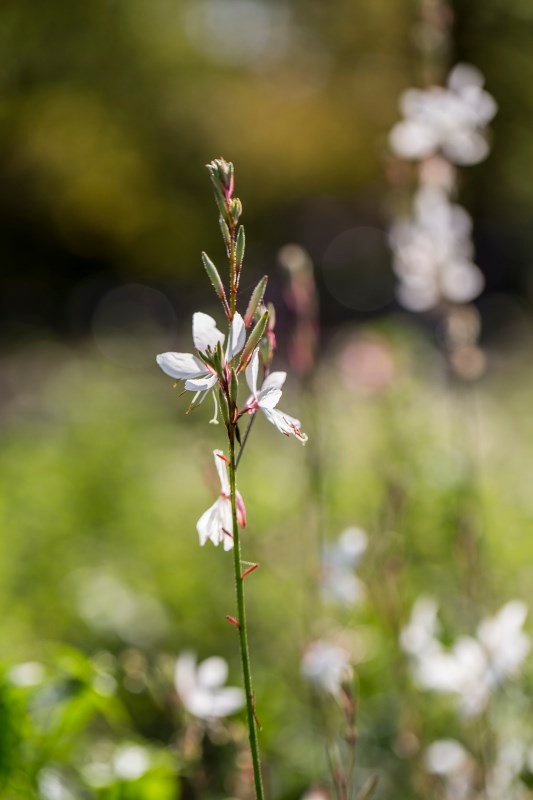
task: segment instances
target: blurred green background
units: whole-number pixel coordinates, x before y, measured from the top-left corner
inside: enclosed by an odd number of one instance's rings
[[[308,639],[333,633],[344,636],[356,663],[360,694],[358,787],[373,773],[381,776],[377,798],[443,798],[423,769],[423,747],[443,735],[478,742],[474,723],[462,724],[449,706],[415,690],[396,640],[417,596],[429,591],[440,599],[445,630],[472,634],[480,618],[515,596],[533,603],[531,352],[530,344],[533,190],[533,9],[527,0],[457,1],[451,61],[466,60],[480,67],[499,106],[490,158],[462,175],[461,199],[474,217],[477,259],[488,284],[479,302],[488,372],[475,387],[450,381],[433,327],[399,312],[387,247],[387,132],[398,117],[398,95],[421,79],[416,2],[212,0],[93,0],[83,3],[4,0],[0,17],[0,254],[2,261],[0,373],[0,611],[3,621],[0,654],[5,670],[0,716],[0,772],[5,798],[141,800],[248,797],[238,780],[247,771],[242,717],[209,735],[193,730],[177,701],[172,675],[175,656],[185,649],[228,659],[231,685],[240,684],[237,643],[224,615],[233,611],[232,566],[222,551],[198,547],[194,523],[214,497],[211,450],[224,445],[221,428],[208,427],[209,407],[185,417],[186,404],[154,364],[157,351],[189,349],[191,312],[214,308],[198,253],[203,249],[222,262],[216,213],[204,164],[219,154],[235,162],[248,240],[242,297],[266,271],[279,319],[278,367],[284,366],[293,321],[276,257],[280,246],[296,240],[308,250],[315,265],[321,308],[321,363],[312,383],[290,376],[284,409],[301,417],[311,440],[305,451],[259,420],[240,479],[249,517],[245,552],[262,566],[248,583],[252,651],[270,797],[299,800],[311,784],[327,780],[322,720],[298,669]],[[333,537],[353,523],[368,531],[370,545],[358,573],[367,586],[367,601],[351,611],[318,613],[314,592],[320,536]],[[491,710],[490,730],[529,729],[531,669],[521,690]],[[150,769],[97,782],[94,764],[108,763],[121,742],[150,751]],[[39,662],[46,670],[35,686],[19,687],[8,671],[19,662]],[[348,232],[352,248],[330,272],[335,242]],[[378,361],[377,376],[368,365],[368,346]]]

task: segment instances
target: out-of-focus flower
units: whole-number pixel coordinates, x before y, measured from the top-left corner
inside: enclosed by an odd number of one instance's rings
[[[299,244],[287,244],[278,251],[279,262],[285,268],[288,278],[285,294],[286,303],[295,316],[295,322],[288,346],[288,355],[291,366],[299,376],[303,377],[311,372],[315,365],[318,342],[319,324],[319,302],[313,268],[313,264],[309,255]]]
[[[113,759],[113,765],[115,774],[121,779],[133,781],[138,779],[149,770],[151,763],[150,753],[146,748],[139,745],[131,744],[124,744],[116,750]]]
[[[477,630],[477,637],[488,655],[489,666],[494,683],[499,683],[507,678],[515,675],[519,670],[531,648],[531,640],[522,630],[528,611],[527,605],[521,601],[513,600],[504,605],[496,615],[481,622]]]
[[[473,246],[471,240],[472,221],[467,212],[460,206],[450,202],[445,191],[434,187],[423,187],[415,194],[413,218],[400,220],[393,225],[389,234],[393,255],[393,267],[400,280],[398,295],[400,302],[407,308],[414,311],[426,311],[436,306],[441,299],[456,303],[468,303],[480,294],[484,285],[482,273],[473,261]]]
[[[364,595],[364,585],[353,572],[360,561],[367,547],[367,535],[361,528],[351,527],[345,530],[334,544],[328,544],[324,549],[322,560],[321,587],[324,597],[338,603],[351,606],[360,601]]]
[[[188,712],[197,718],[207,721],[232,715],[243,707],[245,703],[245,696],[243,690],[237,687],[228,687],[224,685],[228,675],[228,664],[223,658],[216,656],[206,659],[197,666],[195,654],[188,652],[184,652],[178,657],[175,672],[175,684],[177,693],[183,705]]]
[[[350,664],[349,655],[345,649],[333,643],[323,640],[316,640],[307,647],[301,662],[301,672],[303,676],[318,688],[337,696],[340,692],[343,684],[351,678],[352,670]]]
[[[218,377],[212,365],[208,363],[209,357],[213,355],[219,344],[224,345],[225,335],[217,329],[215,320],[207,314],[197,311],[193,316],[193,341],[198,354],[170,352],[159,354],[156,358],[157,363],[164,372],[172,378],[185,381],[184,390],[195,392],[193,404],[201,394],[200,403],[204,400],[207,394],[217,383]],[[225,358],[228,363],[241,351],[245,344],[246,334],[244,322],[240,314],[236,313],[233,318],[230,328]]]
[[[259,357],[258,350],[256,350],[246,370],[246,379],[252,394],[248,399],[244,410],[251,414],[260,409],[268,420],[281,432],[287,436],[293,435],[304,444],[308,437],[301,430],[301,424],[299,420],[281,411],[276,407],[282,395],[282,387],[286,379],[286,372],[279,371],[270,373],[265,379],[260,389],[257,388],[259,364]]]
[[[46,672],[44,666],[38,662],[23,662],[12,667],[7,674],[7,678],[12,685],[26,688],[36,686],[42,683],[46,676]]]
[[[413,607],[409,624],[401,630],[400,640],[402,647],[409,655],[417,657],[435,649],[438,644],[436,637],[438,630],[438,605],[434,598],[427,596],[419,597]]]
[[[390,134],[390,144],[394,153],[402,158],[421,160],[441,151],[452,162],[459,165],[477,164],[487,156],[488,148],[484,129],[496,114],[497,106],[492,96],[482,88],[484,81],[480,72],[472,66],[460,64],[451,71],[446,87],[434,86],[426,90],[410,89],[401,96],[401,108],[404,119],[394,126]]]
[[[444,780],[444,800],[469,800],[475,776],[475,764],[473,759],[464,747],[458,741],[451,739],[442,739],[434,742],[428,747],[425,753],[425,768],[431,774],[437,775]]]
[[[391,348],[386,342],[377,336],[363,334],[349,339],[343,347],[340,354],[339,365],[340,374],[347,389],[363,397],[371,397],[386,391],[394,381],[397,376],[396,366]]]
[[[436,606],[425,599],[425,606],[416,603],[410,624],[402,631],[400,639],[403,649],[412,656],[414,677],[421,687],[433,691],[453,694],[457,696],[460,712],[466,716],[477,716],[485,709],[492,693],[506,680],[515,676],[532,646],[529,637],[521,630],[527,614],[527,607],[521,601],[510,601],[494,617],[483,620],[478,627],[476,637],[464,636],[459,638],[450,649],[445,649],[436,636]]]
[[[197,523],[197,529],[202,547],[210,539],[216,547],[222,542],[226,551],[233,548],[232,528],[233,528],[230,485],[227,467],[227,460],[221,450],[213,450],[215,464],[221,487],[220,495],[212,506],[202,514]],[[237,520],[241,527],[246,527],[246,512],[244,502],[238,490],[236,494],[237,506]]]

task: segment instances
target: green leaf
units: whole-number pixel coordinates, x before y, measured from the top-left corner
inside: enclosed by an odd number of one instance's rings
[[[243,350],[241,356],[238,368],[238,372],[245,368],[254,350],[260,341],[265,331],[268,322],[269,314],[266,310],[253,329]]]
[[[259,282],[252,293],[248,306],[245,313],[244,320],[246,327],[249,327],[252,321],[258,307],[263,299],[268,281],[268,276],[264,276]]]
[[[216,267],[204,251],[201,255],[204,268],[217,295],[222,301],[226,300],[226,297],[223,283]]]

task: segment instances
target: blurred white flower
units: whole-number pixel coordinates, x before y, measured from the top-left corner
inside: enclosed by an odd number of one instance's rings
[[[325,546],[322,558],[321,589],[325,598],[338,603],[351,606],[360,601],[364,596],[364,584],[354,573],[355,569],[366,551],[368,539],[366,534],[362,529],[355,527],[348,527],[340,536],[336,543]]]
[[[441,775],[448,775],[456,773],[462,769],[469,760],[469,756],[466,750],[458,741],[451,739],[442,739],[434,742],[428,747],[425,753],[425,765],[428,772]]]
[[[142,746],[131,744],[123,744],[116,751],[113,758],[113,765],[116,776],[124,780],[135,780],[139,778],[149,770],[151,762],[150,754],[148,750]]]
[[[218,345],[223,345],[225,338],[223,333],[217,329],[215,320],[207,314],[197,311],[193,316],[193,341],[198,354],[169,352],[157,355],[156,360],[161,369],[172,378],[185,381],[185,390],[195,392],[193,404],[201,394],[200,403],[204,400],[207,394],[215,385],[218,379],[213,367],[202,358],[207,357],[215,351]],[[240,314],[236,313],[233,318],[229,331],[227,348],[225,356],[226,362],[230,362],[244,347],[246,336],[244,322]]]
[[[259,364],[259,356],[257,348],[246,370],[246,378],[251,394],[246,403],[245,410],[252,415],[259,408],[268,420],[281,432],[287,436],[293,435],[304,444],[308,437],[301,430],[301,424],[299,420],[281,411],[276,407],[282,395],[282,387],[286,379],[286,372],[279,371],[270,373],[264,380],[260,389],[257,388]]]
[[[230,488],[226,458],[221,450],[213,450],[215,464],[221,487],[220,495],[212,506],[202,514],[197,523],[197,529],[202,547],[210,539],[216,547],[221,542],[224,546],[224,550],[228,551],[233,548],[233,540],[232,533],[233,527]],[[237,516],[238,524],[242,527],[246,527],[246,512],[244,502],[238,490],[236,494],[237,506]]]
[[[394,126],[390,134],[390,144],[394,153],[402,158],[421,160],[441,151],[453,164],[468,165],[479,163],[488,155],[488,147],[484,132],[487,125],[496,114],[497,106],[493,98],[482,88],[484,81],[480,72],[472,66],[460,64],[455,67],[448,78],[447,87],[434,86],[424,90],[410,89],[403,94],[400,103],[404,119]]]
[[[429,596],[423,596],[418,598],[413,607],[409,624],[401,630],[400,639],[403,650],[412,656],[421,656],[439,646],[436,636],[438,629],[438,605],[435,599]]]
[[[413,674],[418,684],[424,689],[456,695],[460,712],[465,716],[478,716],[486,707],[490,696],[501,683],[516,675],[531,647],[530,638],[521,630],[527,614],[527,607],[520,601],[510,601],[494,617],[483,620],[478,627],[476,637],[462,636],[447,650],[436,637],[436,605],[424,598],[415,605],[410,623],[401,633],[400,640],[402,647],[412,658]]]
[[[425,766],[428,773],[440,776],[444,781],[444,800],[469,800],[475,776],[475,764],[473,759],[467,751],[458,741],[451,739],[442,739],[434,742],[428,747],[425,753]]]
[[[38,662],[25,662],[13,666],[8,672],[6,677],[12,685],[25,688],[39,685],[44,680],[46,673],[44,666]]]
[[[473,261],[473,247],[471,239],[472,222],[470,216],[461,206],[451,203],[445,191],[435,186],[422,186],[415,195],[413,217],[396,222],[390,229],[389,239],[393,254],[393,268],[400,280],[398,298],[404,307],[414,311],[426,311],[437,305],[441,299],[456,303],[468,303],[480,294],[484,285],[483,275]]]
[[[516,600],[506,603],[495,616],[482,621],[477,630],[477,637],[483,646],[488,655],[491,676],[494,683],[499,683],[508,677],[512,677],[517,673],[531,648],[530,638],[523,632],[522,628],[528,613],[527,605],[521,601]]]
[[[338,695],[344,682],[351,678],[352,671],[348,653],[340,646],[324,640],[316,640],[307,647],[301,662],[301,672],[304,677],[317,687],[334,695]]]
[[[184,652],[177,658],[175,673],[175,685],[177,693],[183,705],[188,712],[199,719],[206,720],[225,717],[231,715],[242,708],[245,703],[245,694],[241,688],[224,686],[228,675],[228,664],[223,658],[216,656],[206,659],[197,666],[195,654],[188,652]]]

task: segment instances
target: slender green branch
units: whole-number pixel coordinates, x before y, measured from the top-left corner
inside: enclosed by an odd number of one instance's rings
[[[240,538],[237,516],[236,481],[235,434],[235,425],[230,425],[228,430],[229,434],[229,440],[230,460],[229,469],[234,549],[233,547],[236,595],[238,615],[238,626],[244,684],[245,689],[249,737],[253,768],[256,800],[264,800],[258,739],[254,704],[254,700],[248,642],[244,589],[244,584],[242,576],[242,568]]]
[[[238,468],[242,455],[250,433],[256,417],[258,413],[254,413],[251,417],[245,432],[237,457],[236,456],[235,469]]]

